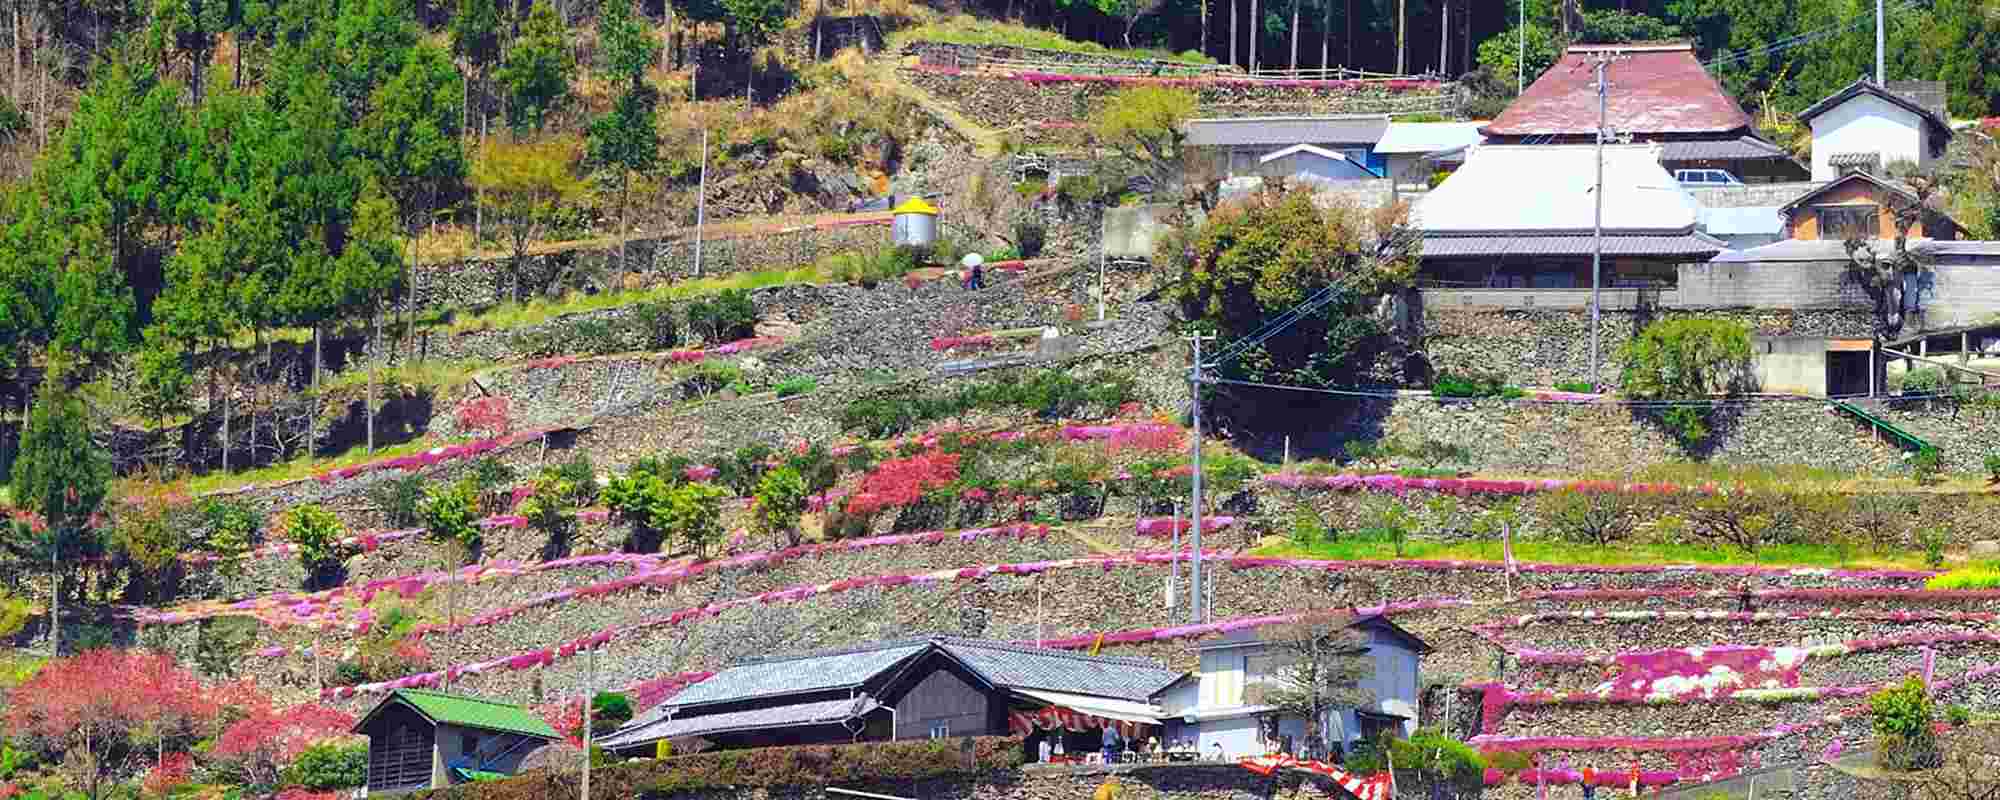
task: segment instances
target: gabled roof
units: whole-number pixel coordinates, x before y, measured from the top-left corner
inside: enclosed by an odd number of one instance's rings
[[[1296,144],[1375,144],[1390,127],[1388,116],[1380,114],[1308,117],[1255,117],[1224,119],[1200,119],[1187,121],[1187,145],[1207,147],[1252,146],[1286,146]]]
[[[1663,161],[1778,160],[1791,160],[1791,154],[1783,148],[1754,135],[1745,134],[1734,138],[1720,139],[1676,140],[1663,142]]]
[[[1377,631],[1399,641],[1408,649],[1419,654],[1431,652],[1433,648],[1416,635],[1393,622],[1390,618],[1382,614],[1374,614],[1355,620],[1350,627]]]
[[[1906,201],[1915,201],[1915,195],[1909,191],[1892,183],[1880,179],[1866,172],[1857,171],[1828,182],[1796,198],[1779,209],[1781,214],[1788,216],[1799,207],[1812,204],[1817,199],[1851,183],[1865,183],[1877,190],[1893,193]]]
[[[1346,155],[1309,144],[1295,144],[1264,155],[1259,158],[1259,163],[1264,164],[1291,155],[1299,153],[1305,153],[1322,157],[1327,159],[1353,163]]]
[[[1592,145],[1482,145],[1468,149],[1465,164],[1416,203],[1412,223],[1429,237],[1505,235],[1528,236],[1591,234],[1595,220],[1596,147]],[[1692,233],[1697,219],[1697,204],[1682,186],[1659,164],[1660,145],[1612,145],[1603,148],[1605,193],[1602,226],[1610,235],[1651,236]]]
[[[1314,156],[1330,162],[1327,166],[1327,171],[1336,172],[1340,174],[1329,176],[1312,175],[1308,177],[1342,180],[1364,180],[1378,177],[1363,165],[1341,153],[1308,144],[1299,144],[1284,148],[1265,155],[1259,158],[1260,167],[1289,156],[1303,154]]]
[[[1930,126],[1934,134],[1948,140],[1954,134],[1949,122],[1934,111],[1903,95],[1889,90],[1864,77],[1855,81],[1839,91],[1819,101],[1798,114],[1799,121],[1808,124],[1815,118],[1862,95],[1872,96],[1903,109],[1917,116]]]
[[[1690,44],[1652,44],[1648,45],[1574,45],[1484,130],[1488,136],[1519,136],[1595,134],[1599,122],[1595,72],[1590,60],[1598,53],[1609,52],[1621,57],[1606,68],[1607,79],[1616,89],[1607,95],[1607,121],[1615,131],[1637,135],[1702,133],[1723,134],[1749,129],[1753,120],[1697,60]]]
[[[941,636],[884,642],[856,648],[752,660],[732,666],[678,693],[668,704],[681,709],[699,706],[838,689],[855,688],[919,656],[941,651],[996,688],[1037,689],[1124,699],[1144,699],[1155,689],[1171,682],[1181,674],[1147,659],[1090,656],[995,641]]]
[[[1392,122],[1374,148],[1375,152],[1386,154],[1426,154],[1458,148],[1481,142],[1480,128],[1488,124],[1483,122],[1451,122],[1417,123]]]
[[[524,735],[551,740],[558,738],[558,734],[545,720],[523,707],[484,698],[408,688],[395,690],[357,723],[352,730],[362,734],[370,721],[385,708],[393,704],[407,705],[434,725],[445,724],[477,729]]]

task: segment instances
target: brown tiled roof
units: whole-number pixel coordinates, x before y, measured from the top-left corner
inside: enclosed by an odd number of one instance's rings
[[[1748,128],[1753,120],[1703,68],[1689,45],[1586,45],[1572,47],[1486,128],[1488,137],[1591,134],[1597,129],[1598,113],[1592,56],[1610,50],[1621,57],[1605,69],[1612,89],[1608,93],[1606,117],[1615,132],[1638,135],[1670,133],[1723,133]]]

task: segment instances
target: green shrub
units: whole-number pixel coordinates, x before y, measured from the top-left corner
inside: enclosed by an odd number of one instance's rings
[[[1658,416],[1663,427],[1687,450],[1694,451],[1706,443],[1711,432],[1707,419],[1712,409],[1705,403],[1718,393],[1736,394],[1747,384],[1752,353],[1748,327],[1732,320],[1685,318],[1654,322],[1619,349],[1619,355],[1624,364],[1619,383],[1624,395],[1635,400],[1688,402],[1693,404],[1672,406]]]
[[[473,480],[465,479],[447,484],[434,485],[427,490],[420,511],[421,517],[428,536],[434,540],[455,542],[469,549],[477,546],[482,539],[482,529],[476,524],[481,515],[478,510],[478,486]]]
[[[569,341],[567,351],[599,355],[621,352],[627,348],[620,331],[607,320],[596,318],[584,318],[570,323],[567,337]]]
[[[1350,461],[1367,462],[1373,467],[1378,468],[1385,462],[1394,458],[1397,453],[1394,443],[1377,440],[1352,440],[1344,444],[1343,449]]]
[[[791,397],[812,392],[817,388],[817,383],[812,377],[801,376],[779,382],[774,388],[778,397],[782,398]]]
[[[1046,229],[1041,223],[1032,221],[1016,222],[1013,229],[1015,246],[1020,257],[1026,259],[1036,258],[1042,253],[1046,243]]]
[[[807,483],[799,472],[790,466],[784,466],[764,474],[756,487],[753,511],[753,530],[762,535],[769,536],[786,533],[790,545],[797,545],[799,520],[807,505]]]
[[[479,508],[485,514],[504,513],[511,494],[511,488],[517,478],[516,470],[496,457],[488,455],[474,461],[467,477],[475,490]]]
[[[1992,482],[2000,482],[2000,453],[1995,453],[1985,457],[1983,464]]]
[[[672,304],[665,301],[639,303],[632,307],[627,322],[638,342],[647,350],[659,351],[674,348],[681,342]]]
[[[384,523],[393,528],[407,528],[416,526],[421,518],[420,510],[424,494],[426,479],[420,474],[406,473],[401,476],[385,479],[370,488],[369,495],[383,518]]]
[[[592,701],[592,731],[599,736],[607,735],[633,718],[634,709],[628,697],[623,693],[604,691],[596,694]]]
[[[1596,393],[1596,386],[1591,381],[1577,380],[1575,381],[1558,381],[1555,385],[1556,390],[1564,392],[1579,393]]]
[[[697,365],[692,374],[682,382],[683,391],[690,397],[705,397],[721,391],[726,388],[733,389],[744,382],[744,374],[741,368],[733,364],[706,361]]]
[[[1107,186],[1096,175],[1064,175],[1057,181],[1056,190],[1057,195],[1066,201],[1079,204],[1095,202],[1104,198],[1108,192]]]
[[[8,639],[19,633],[33,617],[35,613],[35,605],[25,598],[18,597],[0,588],[0,640]]]
[[[1942,367],[1923,367],[1907,371],[1901,376],[1900,389],[1903,393],[1926,395],[1941,393],[1950,383],[1947,373]]]
[[[689,302],[686,313],[688,329],[693,332],[700,332],[710,343],[723,343],[753,336],[758,316],[753,302],[746,291],[739,289],[729,289],[710,297]]]
[[[307,504],[295,507],[289,512],[285,529],[288,540],[298,546],[299,561],[311,577],[317,578],[338,567],[345,558],[347,548],[340,543],[346,532],[335,515],[318,504]]]
[[[344,743],[334,742],[323,742],[306,747],[285,772],[285,782],[317,791],[352,788],[365,784],[368,746],[361,742]]]
[[[1882,689],[1870,697],[1871,724],[1877,739],[1877,762],[1882,767],[1903,770],[1925,769],[1939,764],[1938,746],[1931,726],[1934,716],[1934,709],[1927,688],[1921,679],[1913,675],[1899,683]]]
[[[1966,706],[1959,704],[1953,704],[1946,708],[1946,720],[1955,727],[1967,725],[1971,722],[1972,717],[1971,712]]]
[[[1048,185],[1045,179],[1037,178],[1028,178],[1014,185],[1016,192],[1024,199],[1032,201],[1045,195],[1048,190]]]
[[[1293,511],[1291,538],[1293,543],[1301,547],[1310,547],[1328,539],[1328,530],[1318,514],[1303,504]]]
[[[1947,536],[1943,530],[1933,527],[1918,530],[1916,537],[1917,541],[1924,553],[1924,559],[1927,567],[1934,569],[1942,567],[1945,560],[1944,553],[1947,540]]]
[[[1460,398],[1488,398],[1497,397],[1511,399],[1525,397],[1525,392],[1518,387],[1506,385],[1503,375],[1488,374],[1440,372],[1433,381],[1432,391],[1437,397]]]
[[[1909,459],[1913,478],[1918,485],[1923,486],[1935,485],[1942,480],[1942,460],[1940,452],[1933,446],[1924,446]]]
[[[1432,777],[1440,782],[1473,787],[1475,792],[1482,783],[1488,762],[1478,751],[1463,743],[1435,731],[1420,730],[1407,739],[1390,739],[1390,745],[1397,770],[1411,769]]]
[[[751,496],[768,467],[768,463],[776,453],[770,446],[760,443],[753,443],[713,458],[710,465],[717,470],[716,483],[730,488],[737,497]]]

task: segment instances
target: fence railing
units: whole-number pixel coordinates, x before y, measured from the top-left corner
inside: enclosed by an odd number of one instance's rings
[[[1246,73],[1250,78],[1276,80],[1328,80],[1361,81],[1430,80],[1445,80],[1442,76],[1431,74],[1402,74],[1378,72],[1337,66],[1335,67],[1308,68],[1263,69],[1255,70]]]
[[[1116,76],[1199,77],[1243,77],[1243,73],[1232,65],[1210,65],[1160,60],[1135,60],[1123,62],[1075,62],[1044,60],[1001,58],[956,48],[926,49],[919,59],[924,66],[945,67],[962,70],[983,69],[1077,75]]]

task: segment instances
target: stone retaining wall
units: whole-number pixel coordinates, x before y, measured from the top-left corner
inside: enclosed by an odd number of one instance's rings
[[[1522,386],[1551,386],[1558,381],[1586,379],[1589,372],[1590,325],[1588,309],[1508,309],[1453,306],[1436,302],[1432,292],[1421,292],[1423,320],[1422,344],[1434,369],[1467,372],[1497,373]],[[1614,383],[1622,366],[1617,356],[1619,348],[1652,321],[1684,317],[1719,318],[1738,321],[1749,327],[1753,335],[1840,338],[1870,338],[1873,317],[1866,309],[1767,309],[1658,310],[1605,307],[1599,321],[1602,379]]]
[[[1454,112],[1455,91],[1451,85],[1423,83],[1422,88],[1393,90],[1381,84],[1331,81],[1267,82],[1221,79],[1180,81],[1197,93],[1200,114],[1211,116],[1244,116],[1434,111],[1449,114]],[[995,128],[1010,128],[1029,122],[1068,121],[1087,117],[1108,97],[1141,78],[1074,79],[1057,82],[1039,82],[1009,75],[962,73],[946,68],[923,67],[898,70],[903,79],[954,105],[976,122]]]

